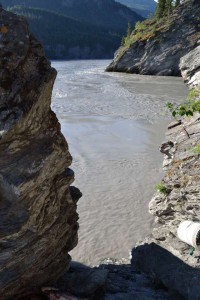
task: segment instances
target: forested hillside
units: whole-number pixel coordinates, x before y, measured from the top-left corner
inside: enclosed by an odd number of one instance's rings
[[[40,40],[44,45],[48,56],[52,58],[73,58],[77,59],[82,58],[105,58],[112,57],[114,52],[120,43],[122,36],[126,31],[129,20],[133,28],[135,23],[143,18],[125,6],[112,0],[56,0],[6,0],[1,0],[3,7],[8,9],[15,13],[24,15],[28,20],[31,30]]]
[[[52,0],[1,0],[3,6],[8,7],[6,6],[22,5],[28,7],[40,8],[54,12],[57,12],[69,17],[72,17],[80,21],[83,21],[87,23],[108,28],[111,30],[117,30],[123,33],[127,25],[128,19],[133,26],[137,20],[141,20],[141,17],[139,15],[123,5],[113,0],[56,0],[58,1]]]
[[[29,23],[31,30],[38,39],[43,42],[47,56],[51,58],[61,58],[75,59],[110,58],[117,47],[119,43],[120,35],[109,33],[108,34],[104,28],[99,28],[95,26],[88,25],[67,17],[41,9],[20,7],[13,7],[8,9],[15,13],[25,16]]]

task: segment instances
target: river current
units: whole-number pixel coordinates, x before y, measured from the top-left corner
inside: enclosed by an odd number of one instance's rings
[[[78,204],[78,212],[80,217],[79,244],[71,253],[72,259],[90,265],[98,264],[102,259],[110,257],[115,258],[127,257],[137,241],[142,239],[151,232],[153,225],[153,218],[148,212],[148,204],[154,192],[154,185],[162,179],[162,163],[163,157],[159,152],[159,146],[165,139],[165,133],[170,117],[166,110],[166,103],[170,101],[177,103],[181,102],[187,95],[187,89],[183,83],[181,78],[146,76],[118,73],[109,73],[103,72],[110,61],[104,60],[90,60],[88,61],[53,61],[52,66],[56,68],[58,73],[53,92],[52,108],[56,113],[62,126],[62,131],[68,142],[70,151],[73,157],[72,169],[76,172],[75,186],[79,187],[83,195]]]

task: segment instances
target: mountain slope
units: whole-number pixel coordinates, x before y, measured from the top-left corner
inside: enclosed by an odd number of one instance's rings
[[[87,23],[98,26],[105,27],[111,31],[119,32],[124,33],[127,27],[127,22],[130,21],[133,26],[137,21],[143,18],[125,6],[113,0],[56,0],[58,1],[52,0],[2,0],[2,5],[5,7],[18,5],[22,5],[28,7],[36,8],[40,8],[54,12],[60,13],[63,15],[74,18],[85,23]]]
[[[53,59],[63,58],[72,59],[110,58],[117,47],[120,39],[120,35],[115,35],[106,32],[105,28],[100,28],[83,23],[68,17],[67,17],[41,9],[21,7],[11,7],[9,10],[17,14],[25,16],[29,23],[31,30],[43,44],[46,52],[47,56]]]
[[[153,0],[116,0],[119,2],[131,8],[131,9],[144,17],[148,17],[148,16],[153,14],[155,11],[157,3]]]
[[[127,24],[130,20],[132,28],[138,20],[143,20],[143,18],[123,5],[112,0],[51,0],[1,0],[3,7],[15,13],[23,15],[27,18],[31,30],[43,44],[45,48],[47,56],[51,58],[84,59],[89,58],[111,58],[121,41],[122,37],[125,33],[127,29]]]

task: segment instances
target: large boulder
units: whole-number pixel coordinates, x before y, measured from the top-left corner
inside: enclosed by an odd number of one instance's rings
[[[51,68],[50,63],[45,56],[41,44],[30,34],[27,22],[24,17],[20,17],[0,9],[0,300],[7,299],[30,288],[48,284],[57,279],[69,265],[70,259],[68,252],[77,245],[78,216],[76,209],[76,203],[81,194],[77,189],[70,186],[74,179],[74,173],[69,168],[72,158],[69,152],[67,143],[60,130],[60,125],[55,114],[50,107],[52,90],[56,74],[55,69]]]
[[[195,49],[191,51],[183,57],[181,58],[180,65],[181,73],[184,80],[187,84],[194,87],[200,85],[200,45],[195,48]]]

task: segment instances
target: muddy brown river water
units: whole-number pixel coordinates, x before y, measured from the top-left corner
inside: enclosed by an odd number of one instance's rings
[[[78,210],[80,217],[79,244],[71,253],[73,259],[89,265],[96,265],[103,259],[108,257],[117,258],[127,257],[137,241],[142,239],[151,232],[153,224],[153,218],[148,212],[148,204],[154,191],[154,185],[162,179],[162,162],[163,158],[158,149],[161,142],[165,140],[165,133],[170,117],[166,110],[166,103],[169,101],[178,103],[185,99],[187,93],[187,89],[180,78],[147,76],[117,73],[105,73],[104,69],[110,62],[106,60],[90,61],[53,61],[52,64],[58,71],[57,79],[54,87],[52,108],[56,112],[62,127],[63,132],[68,142],[73,159],[72,169],[76,172],[75,184],[82,191],[83,195],[78,204]]]

